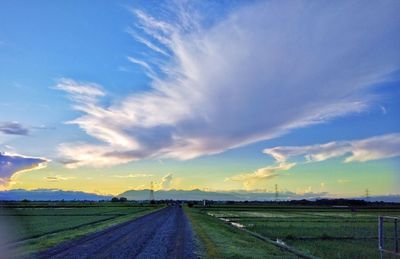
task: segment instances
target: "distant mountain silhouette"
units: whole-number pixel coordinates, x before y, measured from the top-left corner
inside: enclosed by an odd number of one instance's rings
[[[203,191],[198,189],[190,190],[173,190],[160,190],[154,192],[155,199],[160,200],[168,199],[181,200],[201,200],[232,201],[236,201],[257,200],[261,201],[268,200],[275,200],[275,193],[261,192],[234,191],[230,192],[219,192]],[[298,199],[315,199],[326,195],[326,193],[309,193],[302,195],[298,195],[294,193],[290,192],[280,192],[278,198],[283,200]],[[144,200],[149,199],[150,190],[131,190],[120,194],[119,196],[128,198],[128,200]]]
[[[154,194],[156,200],[166,200],[170,199],[177,200],[203,200],[228,201],[271,201],[275,200],[275,193],[269,192],[228,191],[227,192],[205,191],[199,189],[189,190],[163,190],[155,191]],[[35,201],[41,200],[46,201],[64,200],[68,201],[73,200],[90,200],[94,201],[105,200],[110,200],[113,196],[101,195],[77,191],[65,191],[54,189],[38,189],[34,190],[14,189],[15,190],[0,191],[0,200],[14,200],[16,201],[25,199]],[[280,200],[299,200],[304,199],[311,200],[324,199],[329,199],[329,193],[312,193],[298,194],[291,192],[280,192],[278,198]],[[126,191],[118,195],[118,197],[125,197],[129,200],[148,200],[150,195],[150,190],[146,189],[142,190],[132,190]],[[368,198],[368,201],[374,202],[378,201],[391,202],[396,202],[400,203],[400,195],[389,195],[385,196],[372,196]],[[351,199],[365,199],[361,197],[345,197]]]
[[[90,200],[94,201],[103,200],[107,200],[111,199],[111,196],[107,196],[99,195],[91,193],[87,193],[79,191],[65,191],[54,189],[39,189],[33,190],[16,189],[12,190],[0,191],[0,200],[12,200],[16,201],[25,199],[33,201],[37,201],[41,200],[45,201],[50,200]]]
[[[380,196],[372,196],[367,199],[363,197],[358,198],[360,199],[372,202],[381,202],[379,201],[386,202],[393,202],[400,203],[400,195],[384,195]]]
[[[190,190],[163,190],[155,191],[154,194],[156,200],[174,199],[175,200],[201,200],[232,201],[271,201],[275,200],[275,193],[269,192],[255,192],[241,191],[219,192],[203,191],[198,189]],[[314,200],[327,198],[328,199],[330,198],[328,193],[314,193],[296,194],[295,192],[280,192],[278,196],[278,200],[302,200],[300,199]],[[150,190],[146,189],[144,190],[131,190],[121,193],[118,197],[125,197],[129,200],[149,200]],[[385,196],[370,196],[367,201],[376,202],[374,201],[395,202],[400,202],[400,195],[389,195]],[[346,197],[349,199],[365,199],[361,197]]]

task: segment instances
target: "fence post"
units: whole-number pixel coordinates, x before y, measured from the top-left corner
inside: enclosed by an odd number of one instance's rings
[[[382,250],[384,246],[383,235],[383,217],[381,216],[379,216],[378,221],[378,227],[379,243],[379,250]]]
[[[398,219],[396,219],[398,218],[394,219],[394,232],[395,230],[394,236],[394,240],[395,244],[394,245],[395,249],[395,253],[398,253],[399,252],[398,243]]]

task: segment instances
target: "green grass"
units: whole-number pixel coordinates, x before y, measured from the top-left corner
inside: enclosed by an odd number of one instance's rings
[[[203,213],[226,219],[242,224],[247,229],[263,236],[274,240],[279,239],[283,241],[288,245],[307,254],[323,258],[379,258],[379,252],[377,248],[378,239],[377,220],[379,215],[385,215],[400,216],[400,208],[366,208],[357,210],[357,212],[352,212],[348,209],[341,209],[287,206],[286,208],[280,207],[269,207],[255,206],[246,208],[245,206],[236,207],[232,206],[228,207],[219,206],[216,207],[197,209]],[[393,237],[393,232],[392,224],[385,224],[385,232],[386,237]],[[388,239],[386,242],[388,247],[394,242]]]
[[[227,225],[220,220],[216,218],[203,213],[199,210],[194,208],[184,208],[190,220],[195,232],[200,239],[203,245],[205,250],[203,253],[206,258],[296,258],[295,256],[272,245],[267,243],[239,230]]]
[[[120,205],[105,203],[100,206],[73,206],[69,203],[65,206],[52,203],[50,204],[37,204],[34,206],[3,206],[0,210],[0,222],[5,222],[9,225],[12,225],[12,238],[9,237],[8,243],[11,244],[13,252],[19,255],[23,255],[39,251],[55,245],[61,242],[86,235],[146,214],[160,208],[156,206],[134,206],[130,204]]]

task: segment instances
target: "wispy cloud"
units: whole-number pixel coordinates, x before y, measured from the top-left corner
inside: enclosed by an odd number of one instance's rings
[[[337,183],[342,184],[348,184],[350,181],[346,179],[339,179],[338,178]]]
[[[156,79],[157,77],[157,76],[153,69],[149,64],[142,60],[132,57],[128,57],[128,60],[132,63],[139,65],[145,69],[147,75],[151,78]]]
[[[284,164],[280,165],[274,166],[269,166],[262,168],[256,170],[256,172],[237,175],[227,178],[227,180],[238,181],[254,180],[267,179],[275,177],[279,174],[275,173],[278,171],[284,170],[288,170],[293,167],[293,164]]]
[[[4,123],[0,123],[0,132],[4,134],[13,135],[28,135],[29,133],[29,129],[25,127],[21,124],[17,122],[2,122]]]
[[[85,104],[88,105],[92,105],[96,103],[96,100],[100,97],[105,96],[105,93],[98,84],[87,82],[82,82],[73,80],[66,78],[60,78],[54,89],[62,90],[70,94],[73,101],[80,105],[74,107],[80,108],[84,106],[81,105]],[[88,109],[82,109],[82,111],[86,111]]]
[[[61,175],[58,175],[54,176],[48,176],[44,177],[45,180],[51,182],[57,182],[69,180],[76,179],[76,177],[71,177],[73,176],[68,177],[60,176]]]
[[[120,178],[137,178],[150,177],[154,175],[148,174],[130,174],[126,175],[115,175],[111,177]]]
[[[63,79],[56,87],[71,94],[75,102],[75,107],[84,115],[68,123],[76,124],[104,144],[71,143],[60,146],[60,155],[70,161],[69,166],[106,166],[147,158],[164,158],[188,159],[207,154],[213,154],[261,140],[271,139],[284,134],[293,129],[327,121],[351,113],[364,111],[371,101],[369,89],[387,80],[392,72],[399,69],[400,51],[397,34],[400,28],[400,17],[397,12],[400,7],[399,1],[371,2],[360,1],[350,2],[343,1],[334,5],[318,2],[299,1],[295,2],[274,1],[252,4],[234,11],[227,17],[212,26],[205,26],[193,16],[189,30],[185,8],[177,8],[174,22],[156,19],[143,11],[133,11],[138,20],[137,40],[149,47],[149,51],[159,53],[161,49],[170,54],[161,62],[155,62],[150,58],[132,57],[131,61],[144,67],[151,72],[152,79],[151,90],[129,96],[120,102],[109,106],[100,105],[97,99],[105,95],[99,85]],[[352,159],[358,160],[365,155],[354,152]],[[153,71],[161,71],[159,75]]]
[[[167,52],[161,47],[158,46],[150,40],[145,38],[145,37],[139,35],[136,31],[131,28],[128,28],[127,31],[131,36],[139,42],[143,44],[152,50],[156,52],[160,53],[164,55],[169,56]]]
[[[43,158],[31,157],[15,154],[4,152],[5,153],[0,152],[0,185],[7,185],[9,182],[12,176],[18,173],[31,170],[44,168],[50,160]]]
[[[344,162],[363,162],[400,156],[400,133],[393,133],[395,134],[390,134],[372,137],[360,140],[340,141],[336,141],[323,144],[319,144],[304,146],[283,146],[265,149],[263,153],[270,155],[279,163],[286,163],[290,158],[302,156],[306,162],[313,162],[322,161],[332,158],[345,156]]]
[[[226,178],[227,181],[237,181],[243,183],[244,187],[247,189],[253,189],[255,185],[262,183],[264,183],[264,180],[268,180],[277,177],[281,175],[280,171],[285,171],[290,169],[296,164],[292,163],[290,164],[288,163],[280,163],[280,164],[272,166],[268,166],[263,168],[257,169],[255,172],[236,175]]]
[[[281,171],[287,171],[299,164],[290,160],[301,156],[305,160],[301,163],[317,162],[339,157],[345,157],[343,162],[363,162],[373,160],[382,159],[400,156],[400,134],[386,134],[388,135],[377,136],[360,140],[342,141],[303,146],[282,146],[264,149],[263,153],[271,155],[275,160],[277,164],[258,169],[255,172],[236,175],[226,178],[229,181],[235,181],[243,183],[244,187],[248,189],[252,189],[263,180],[271,179],[283,175]],[[347,184],[348,180],[339,179],[337,182],[340,184]],[[320,187],[323,188],[326,183],[321,183]]]

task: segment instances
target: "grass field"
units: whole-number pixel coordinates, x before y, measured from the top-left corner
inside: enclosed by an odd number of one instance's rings
[[[233,228],[222,222],[218,219],[210,216],[198,209],[184,208],[190,220],[194,230],[202,244],[200,256],[207,258],[297,258],[296,256],[268,243],[262,241],[237,229]]]
[[[234,223],[247,229],[263,236],[274,240],[278,239],[282,241],[286,244],[309,255],[324,258],[379,258],[378,243],[378,234],[377,223],[379,215],[385,215],[400,216],[400,207],[396,208],[361,208],[353,212],[349,209],[326,207],[306,207],[294,206],[288,207],[268,206],[217,206],[219,207],[197,208],[201,213]],[[385,223],[386,243],[389,248],[393,243],[391,239],[394,235],[392,225]]]
[[[383,207],[379,208],[365,207],[360,207],[352,211],[348,208],[340,208],[316,206],[244,205],[215,205],[210,207],[197,207],[185,209],[198,239],[198,252],[200,257],[211,258],[298,258],[292,253],[282,249],[272,244],[268,240],[278,240],[306,255],[323,258],[379,258],[377,225],[379,215],[400,216],[400,207]],[[140,216],[160,208],[160,206],[147,206],[130,203],[114,203],[44,202],[30,203],[0,203],[0,251],[4,247],[11,248],[18,255],[24,255],[39,251],[55,245],[61,242],[82,236]],[[385,222],[386,248],[393,247],[393,235],[391,222]],[[241,227],[267,239],[263,241],[240,229]],[[3,242],[1,233],[6,233],[7,240]],[[239,229],[229,225],[233,222]]]
[[[153,211],[160,207],[154,206],[143,206],[126,203],[117,204],[113,203],[84,203],[72,202],[56,203],[32,202],[27,204],[21,203],[7,203],[1,204],[0,211],[0,223],[4,226],[8,228],[8,233],[7,240],[2,242],[7,245],[17,249],[20,254],[36,252],[64,241],[84,235],[92,232],[101,230],[108,227],[137,217]]]

